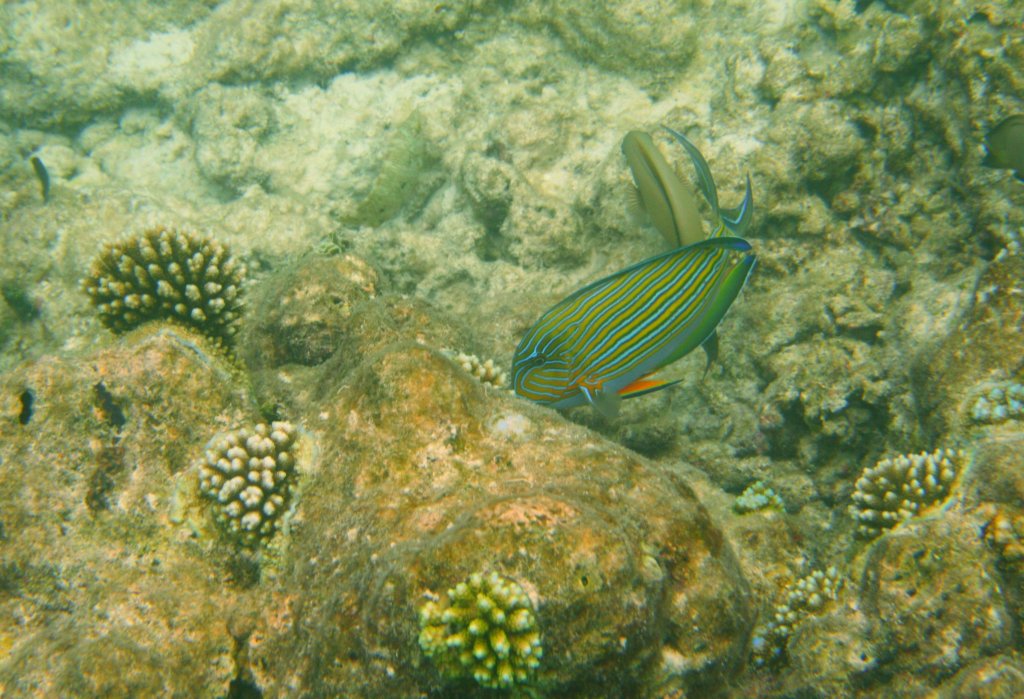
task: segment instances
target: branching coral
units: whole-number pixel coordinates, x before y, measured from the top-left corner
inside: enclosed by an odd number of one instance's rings
[[[909,454],[883,459],[874,466],[865,470],[857,481],[850,512],[858,522],[857,535],[864,538],[873,538],[903,521],[920,514],[929,507],[942,502],[948,497],[961,471],[962,453],[951,449],[938,449],[931,453]]]
[[[535,616],[529,598],[519,584],[495,572],[487,574],[474,573],[447,592],[448,603],[446,607],[435,601],[429,601],[420,607],[420,627],[419,644],[424,652],[433,659],[443,674],[452,677],[470,676],[483,687],[506,688],[529,681],[539,664],[543,650]]]
[[[270,538],[276,531],[290,503],[294,479],[295,459],[293,453],[296,435],[294,426],[286,422],[275,422],[270,425],[259,424],[252,430],[242,429],[215,439],[197,465],[200,493],[215,505],[215,518],[228,534],[244,545],[253,546]]]
[[[834,566],[823,571],[818,570],[797,581],[787,591],[785,601],[775,607],[773,615],[768,623],[756,630],[752,643],[754,663],[761,666],[783,659],[789,638],[796,626],[809,615],[820,612],[829,602],[835,600],[844,580]]]
[[[1003,561],[1019,565],[1024,564],[1024,514],[1004,511],[997,511],[984,527],[984,539],[991,547],[997,551]]]
[[[242,286],[245,276],[245,267],[236,262],[225,247],[211,240],[195,234],[154,227],[140,235],[107,245],[94,261],[82,286],[98,309],[102,323],[116,332],[125,332],[153,319],[175,320],[193,326],[210,337],[230,344],[236,332],[235,322],[240,316],[242,305]]]

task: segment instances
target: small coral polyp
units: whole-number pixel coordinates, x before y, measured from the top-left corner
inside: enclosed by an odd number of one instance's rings
[[[200,491],[203,497],[214,505],[216,519],[228,535],[247,546],[254,546],[269,539],[277,530],[291,500],[295,460],[293,452],[297,432],[291,423],[275,422],[270,425],[258,424],[253,430],[243,429],[216,438],[209,446],[204,457],[197,465]]]
[[[919,515],[927,509],[946,500],[961,472],[962,453],[954,449],[938,449],[931,453],[908,454],[880,460],[874,467],[866,469],[857,481],[850,512],[858,522],[857,535],[863,538],[874,538],[903,521]]]
[[[447,592],[448,605],[430,600],[420,607],[420,648],[433,659],[443,674],[450,677],[471,677],[482,686],[490,688],[508,688],[528,682],[539,665],[543,650],[535,616],[529,598],[518,583],[494,572],[488,574],[474,573]]]
[[[99,311],[101,323],[116,332],[125,332],[151,320],[172,320],[194,327],[211,338],[230,344],[237,330],[235,322],[240,316],[242,307],[242,287],[245,276],[245,267],[236,262],[223,245],[195,234],[159,227],[105,246],[93,262],[82,286]]]

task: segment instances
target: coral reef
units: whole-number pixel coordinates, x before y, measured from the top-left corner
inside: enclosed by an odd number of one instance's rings
[[[836,600],[843,583],[843,579],[836,567],[832,566],[825,570],[816,570],[792,584],[786,592],[785,600],[775,607],[768,623],[756,630],[752,642],[753,661],[757,666],[780,662],[784,659],[789,638],[793,633],[795,627],[809,615],[820,613],[828,603]]]
[[[534,612],[529,598],[520,585],[493,571],[487,574],[475,573],[448,591],[446,606],[432,600],[424,603],[419,609],[420,627],[419,644],[424,653],[433,659],[443,674],[453,677],[468,676],[484,687],[507,688],[529,682],[540,663],[543,647]]]
[[[82,287],[99,311],[101,322],[116,332],[124,332],[153,319],[174,320],[194,327],[210,337],[231,344],[237,329],[236,323],[241,313],[245,267],[236,262],[224,246],[197,234],[155,227],[141,234],[107,245],[92,263],[89,274],[82,280]]]
[[[253,546],[267,541],[276,533],[290,505],[295,484],[295,468],[294,446],[297,429],[289,422],[277,421],[269,425],[260,423],[251,430],[243,428],[215,438],[208,446],[204,456],[196,465],[201,495],[214,505],[216,521],[229,535],[244,545]]]
[[[776,492],[763,481],[758,480],[748,486],[734,501],[733,508],[736,512],[743,514],[770,508],[775,508],[781,510],[785,509],[783,500]]]
[[[1024,211],[1013,174],[980,167],[985,132],[1024,107],[1024,3],[824,0],[768,3],[620,0],[605,3],[256,0],[135,5],[116,2],[0,2],[0,317],[0,685],[5,696],[319,696],[483,699],[495,694],[443,647],[427,658],[416,616],[428,599],[441,611],[458,605],[439,588],[494,571],[523,590],[544,640],[541,665],[500,693],[594,699],[696,696],[826,697],[1022,695],[1022,379],[1024,368]],[[676,387],[628,402],[616,424],[535,408],[492,388],[502,366],[440,349],[461,348],[501,360],[542,309],[591,280],[660,252],[662,241],[631,214],[619,141],[632,128],[655,132],[662,123],[688,134],[720,171],[723,203],[738,202],[747,169],[755,192],[760,271],[726,324],[718,360],[704,376],[702,359],[682,360]],[[125,321],[157,297],[132,271],[106,302],[105,334],[78,281],[110,230],[144,230],[213,230],[252,271],[245,299],[256,311],[187,327],[206,284],[171,289],[185,299],[138,327]],[[293,469],[287,523],[265,547],[214,499],[212,466],[205,496],[194,461],[213,432],[285,417],[304,427]],[[842,588],[832,601],[828,578],[795,584],[814,561],[841,561]],[[246,366],[228,366],[202,333],[212,331]],[[964,452],[893,457],[921,445],[955,445]],[[43,162],[53,185],[47,202],[32,171],[31,157]],[[754,632],[754,610],[769,609],[785,589],[778,612]],[[323,239],[331,258],[308,253]]]
[[[940,448],[931,453],[907,454],[880,460],[874,467],[865,469],[857,481],[850,512],[857,522],[857,536],[870,539],[906,520],[919,515],[929,507],[942,503],[949,495],[963,467],[963,454],[957,450]]]

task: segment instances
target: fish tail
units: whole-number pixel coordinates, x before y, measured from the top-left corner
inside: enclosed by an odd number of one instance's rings
[[[752,197],[752,191],[749,173],[746,178],[746,188],[744,198],[740,206],[735,208],[722,209],[720,215],[723,222],[730,232],[738,236],[743,236],[749,227],[752,220],[754,207]]]
[[[698,185],[703,195],[710,205],[716,217],[720,216],[720,212],[716,186],[709,165],[695,145],[681,133],[667,126],[663,126],[685,149],[690,158],[695,170]]]
[[[742,236],[748,229],[753,216],[753,204],[751,182],[748,174],[746,180],[746,188],[744,198],[739,207],[733,208],[722,208],[719,204],[716,185],[708,163],[694,144],[681,133],[664,125],[664,128],[683,146],[689,156],[694,167],[699,188],[711,207],[716,217],[720,218],[725,227],[733,234]]]

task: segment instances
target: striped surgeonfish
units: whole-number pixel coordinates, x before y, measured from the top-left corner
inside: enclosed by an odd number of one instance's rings
[[[744,285],[756,262],[749,243],[739,238],[718,236],[652,257],[580,289],[548,310],[524,336],[514,354],[511,379],[516,394],[560,410],[588,402],[605,415],[614,416],[621,398],[638,396],[678,383],[648,379],[648,375],[676,361],[709,339]]]
[[[589,403],[608,417],[616,413],[620,400],[663,389],[678,383],[648,379],[650,375],[702,345],[708,353],[709,365],[718,351],[716,329],[756,265],[750,244],[737,237],[724,236],[725,230],[740,233],[749,225],[753,209],[749,177],[742,204],[736,210],[719,211],[717,190],[708,165],[694,145],[679,132],[667,129],[686,149],[697,175],[697,184],[714,211],[717,225],[708,239],[661,254],[594,282],[555,305],[525,334],[512,359],[512,387],[518,395],[559,409]],[[654,188],[651,198],[673,198],[681,185],[674,181],[675,173],[659,164],[637,178],[637,172],[658,159],[645,154],[650,138],[639,138],[640,131],[626,137],[637,160],[627,157],[639,186],[644,181]],[[692,205],[665,202],[666,221]],[[671,224],[674,235],[682,229],[679,219]]]

